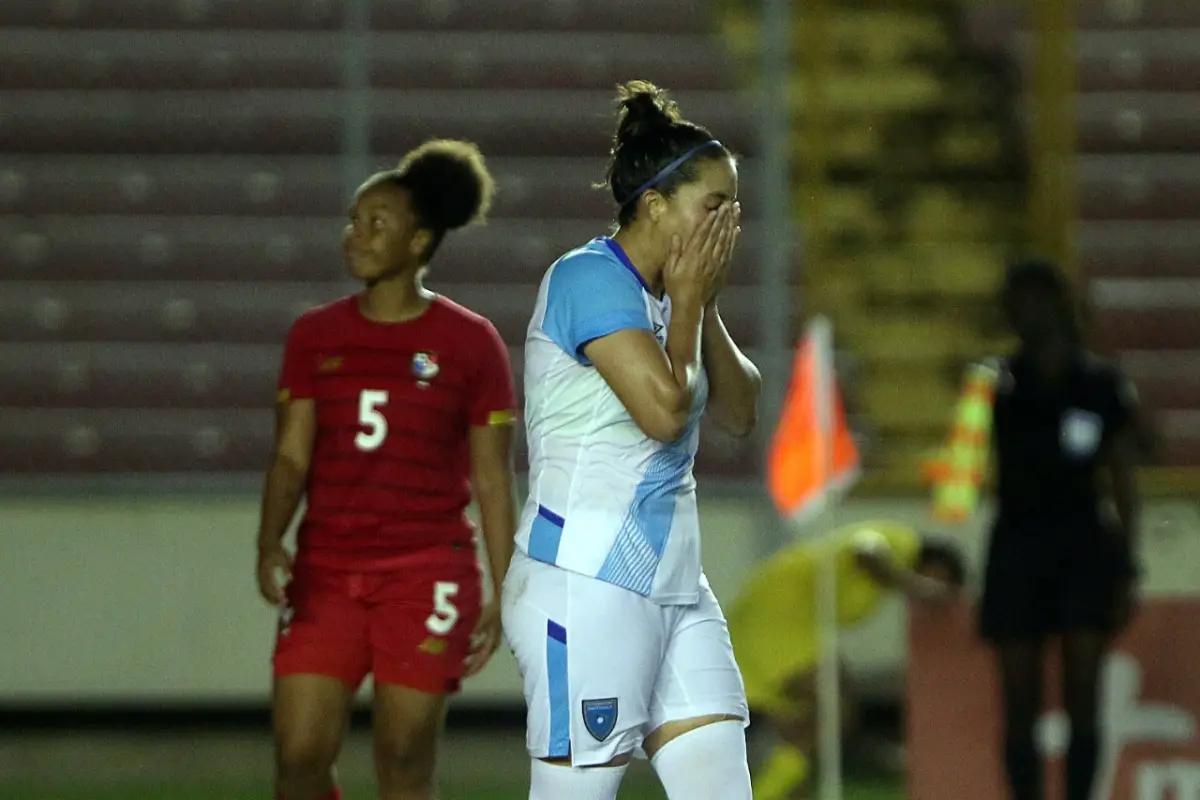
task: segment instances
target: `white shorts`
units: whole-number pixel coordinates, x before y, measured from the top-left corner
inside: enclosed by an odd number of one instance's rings
[[[527,747],[532,758],[570,758],[574,766],[595,766],[639,749],[645,737],[666,722],[712,715],[730,715],[749,720],[746,698],[723,613],[705,578],[697,604],[660,606],[633,592],[529,558],[518,550],[506,577],[503,599],[503,626],[522,675],[527,706]]]

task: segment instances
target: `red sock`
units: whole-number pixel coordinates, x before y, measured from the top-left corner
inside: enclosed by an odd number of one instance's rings
[[[339,787],[334,787],[330,792],[317,800],[342,800],[342,794]],[[288,800],[282,795],[278,795],[276,800]]]

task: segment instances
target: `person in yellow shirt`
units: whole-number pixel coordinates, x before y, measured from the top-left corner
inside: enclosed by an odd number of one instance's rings
[[[752,713],[776,732],[780,741],[755,779],[754,800],[790,800],[807,797],[811,752],[815,741],[816,675],[819,652],[815,597],[819,567],[827,548],[834,548],[837,579],[837,621],[840,628],[851,627],[873,613],[887,594],[894,591],[910,599],[927,602],[943,602],[952,599],[965,580],[965,569],[959,550],[947,542],[920,534],[915,528],[898,523],[882,521],[850,524],[827,537],[801,541],[786,547],[759,566],[727,613],[728,625]],[[843,704],[843,731],[852,718]],[[843,670],[843,695],[847,686]]]

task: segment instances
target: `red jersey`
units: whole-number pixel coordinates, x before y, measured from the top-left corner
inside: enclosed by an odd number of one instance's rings
[[[464,513],[470,499],[469,428],[513,421],[516,402],[507,349],[490,321],[439,295],[417,320],[390,324],[370,321],[362,315],[355,295],[309,311],[294,323],[287,340],[279,388],[281,401],[310,398],[315,401],[317,428],[307,487],[307,508],[300,528],[298,559],[307,564],[359,571],[392,569],[415,556],[454,549],[474,559],[473,528]]]

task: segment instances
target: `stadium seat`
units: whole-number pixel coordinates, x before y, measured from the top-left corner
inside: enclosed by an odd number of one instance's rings
[[[346,60],[341,51],[341,33],[281,32],[79,31],[20,29],[0,32],[0,89],[23,90],[154,90],[335,89],[344,85]],[[730,64],[714,57],[707,37],[677,36],[649,48],[646,36],[626,35],[535,33],[457,33],[436,36],[412,33],[372,35],[368,47],[372,83],[380,88],[415,90],[512,89],[575,89],[607,91],[630,75],[649,75],[671,89],[710,91],[731,85]]]
[[[5,337],[10,342],[20,342],[239,343],[281,344],[292,320],[306,309],[338,295],[338,285],[264,282],[256,284],[206,283],[104,283],[66,282],[55,284],[7,283],[0,298],[0,317],[10,322]]]
[[[435,31],[471,30],[476,31],[543,30],[559,30],[595,33],[629,33],[662,34],[666,28],[672,33],[708,33],[710,26],[708,4],[697,0],[677,0],[668,6],[636,0],[517,0],[507,3],[497,3],[492,0],[457,0],[451,3],[440,0],[409,0],[405,2],[390,0],[372,0],[370,20],[373,27],[384,30]],[[664,16],[670,16],[669,24],[665,24]]]
[[[0,151],[9,153],[158,155],[163,154],[335,154],[341,150],[344,126],[344,98],[336,91],[200,92],[33,91],[7,93],[4,125],[0,126]]]
[[[260,409],[272,406],[276,378],[281,367],[283,340],[275,344],[252,345],[87,343],[79,344],[52,343],[0,345],[0,408],[118,409],[126,408],[219,409]],[[509,350],[519,399],[523,394],[521,349]]]
[[[868,415],[874,427],[883,435],[903,435],[944,431],[948,417],[957,403],[958,387],[946,375],[932,371],[915,372],[912,367],[894,366],[880,369],[891,374],[875,374],[874,379],[861,383],[856,394],[862,411]]]
[[[1137,387],[1142,405],[1147,408],[1156,410],[1189,409],[1200,409],[1200,371],[1194,367],[1200,360],[1200,351],[1143,351],[1123,350],[1118,355],[1118,362],[1124,373]]]
[[[0,407],[25,408],[117,409],[124,408],[267,408],[273,404],[275,380],[279,370],[283,341],[273,345],[214,345],[46,344],[0,345]]]
[[[611,91],[614,85],[633,76],[652,76],[655,82],[677,91],[730,88],[734,78],[727,60],[714,57],[710,40],[702,36],[674,35],[649,37],[639,34],[511,32],[458,32],[431,37],[426,31],[376,35],[370,42],[372,84],[383,89],[470,89],[591,90]]]
[[[1195,31],[1172,29],[1150,31],[1098,33],[1083,33],[1079,40],[1078,78],[1080,89],[1086,92],[1145,91],[1166,92],[1191,90],[1200,84],[1200,56],[1193,46]]]
[[[685,112],[740,154],[755,150],[757,121],[752,103],[731,91],[737,75],[708,37],[707,5],[696,0],[661,5],[633,0],[452,0],[373,1],[370,17],[366,135],[371,163],[352,167],[341,156],[349,129],[343,0],[4,0],[0,5],[0,252],[0,315],[6,335],[0,350],[0,446],[19,473],[261,472],[271,440],[270,402],[286,327],[302,310],[354,290],[345,275],[340,245],[347,197],[356,183],[429,137],[472,138],[483,147],[500,189],[490,223],[447,239],[429,285],[493,319],[511,345],[522,342],[540,278],[558,255],[606,232],[615,210],[608,194],[588,188],[602,177],[612,130],[613,83],[642,74],[674,90]],[[758,255],[763,239],[749,227],[721,311],[739,344],[752,346],[758,334]],[[758,470],[753,444],[704,433],[699,470],[711,475],[750,476]],[[741,165],[747,218],[755,216],[757,190],[752,161]],[[520,349],[510,352],[521,393]]]
[[[827,81],[827,102],[832,114],[868,114],[933,112],[945,101],[936,75],[925,67],[894,67],[890,70],[836,72]],[[803,77],[794,77],[789,94],[795,111],[802,114],[806,103],[805,96],[806,86]]]
[[[344,83],[344,59],[338,51],[342,39],[335,33],[224,32],[220,33],[122,31],[0,30],[0,90],[156,90],[225,91],[247,89],[336,89]]]
[[[268,217],[340,217],[347,208],[346,164],[342,158],[238,157],[160,157],[0,156],[0,213],[19,215],[103,215],[148,213],[156,215]],[[604,178],[606,161],[598,159],[509,159],[487,158],[498,186],[491,217],[496,220],[527,218],[542,220],[579,219],[594,223],[615,216],[615,204],[608,190],[591,188]],[[757,187],[753,162],[739,163],[740,182],[749,188]],[[752,220],[759,207],[750,196],[744,206],[743,218]],[[378,156],[367,169],[394,167],[393,158]],[[356,183],[367,178],[368,174],[349,176]]]
[[[13,92],[0,133],[0,150],[13,153],[162,154],[335,154],[342,145],[346,101],[339,92],[311,91],[188,92]],[[440,92],[375,92],[373,102],[372,151],[380,153],[402,153],[430,137],[450,135],[473,139],[488,153],[538,157],[571,156],[592,158],[608,151],[611,121],[605,113],[611,106],[611,92],[485,92],[455,91],[452,103]],[[709,126],[718,137],[740,153],[752,150],[756,122],[750,108],[720,92],[680,93],[679,99],[694,120]]]
[[[346,277],[341,247],[342,220],[334,218],[273,218],[268,221],[231,217],[37,217],[0,222],[0,245],[8,256],[10,279],[49,281],[306,281],[336,281]]]
[[[1200,463],[1200,412],[1193,410],[1172,410],[1159,413],[1155,419],[1160,449],[1159,455],[1165,466],[1183,466],[1194,467]]]
[[[282,217],[258,220],[236,217],[43,217],[0,221],[0,253],[5,254],[11,279],[45,281],[310,281],[323,282],[343,280],[346,276],[341,246],[343,220],[335,218]],[[605,222],[580,220],[555,221],[497,220],[485,226],[469,228],[448,237],[433,266],[431,285],[473,282],[536,286],[556,257],[610,231]],[[728,284],[745,287],[756,283],[763,237],[752,229],[741,238]]]
[[[1200,6],[1183,0],[1145,0],[1115,3],[1107,0],[1085,0],[1077,5],[1075,20],[1079,31],[1134,31],[1179,30],[1200,27]],[[973,43],[985,49],[1001,49],[1009,43],[1013,34],[1029,23],[1029,18],[1022,8],[1007,2],[970,4],[965,17],[965,31]]]
[[[1190,44],[1196,33],[1186,30],[1146,30],[1099,32],[1081,32],[1078,36],[1077,80],[1079,91],[1084,93],[1141,91],[1158,92],[1183,92],[1193,90],[1200,78],[1200,58]],[[1014,35],[1005,51],[1015,62],[1026,87],[1033,87],[1035,78],[1034,40],[1032,34],[1027,32]]]
[[[1157,351],[1200,351],[1200,309],[1193,306],[1180,307],[1118,308],[1097,308],[1089,314],[1093,339],[1099,351],[1109,354],[1126,349]]]
[[[273,419],[268,406],[258,409],[167,410],[149,409],[100,410],[82,409],[7,409],[0,423],[0,443],[11,469],[27,474],[261,472],[267,466],[273,435]],[[715,477],[739,477],[757,472],[758,461],[752,439],[735,440],[715,432],[704,433],[697,459],[697,473]],[[518,470],[528,467],[523,436],[518,436]]]
[[[34,27],[63,29],[178,30],[335,30],[343,27],[344,0],[184,0],[120,0],[48,2],[44,0],[5,0],[0,5],[0,27]]]
[[[1084,153],[1181,153],[1200,152],[1200,92],[1182,93],[1094,93],[1078,96],[1078,128],[1079,150]]]
[[[1090,278],[1200,278],[1200,226],[1191,221],[1137,221],[1133,222],[1091,222],[1080,225],[1080,262]]]
[[[95,473],[145,473],[262,472],[268,463],[273,437],[273,412],[265,406],[260,410],[221,410],[181,411],[147,408],[107,410],[6,409],[0,420],[0,448],[5,452],[7,465],[18,473],[47,474]]]
[[[340,217],[346,210],[347,187],[344,181],[344,163],[341,158],[161,157],[0,156],[0,212],[17,215],[157,215],[267,217]]]
[[[943,242],[925,242],[917,241],[900,251],[861,264],[872,295],[896,300],[930,298],[948,298],[957,299],[988,296],[995,292],[1004,264],[1003,247],[992,244],[955,243],[950,248]]]
[[[1179,219],[1200,217],[1200,156],[1083,156],[1078,162],[1080,214],[1084,219],[1105,220]]]
[[[453,104],[440,92],[376,92],[373,147],[374,152],[403,152],[430,136],[452,134],[475,140],[485,151],[523,157],[546,157],[565,156],[593,158],[608,151],[612,134],[611,125],[612,90],[600,92],[568,91],[546,92],[455,92]],[[757,119],[749,103],[722,91],[706,92],[679,92],[676,97],[691,119],[710,128],[714,135],[738,152],[752,152],[755,144]]]
[[[347,287],[337,284],[262,282],[256,284],[204,283],[11,283],[0,297],[0,313],[10,322],[6,338],[12,342],[254,343],[280,344],[291,322],[304,310],[344,294]],[[536,297],[536,286],[528,285],[468,283],[445,286],[448,296],[492,320],[507,343],[522,343]],[[746,347],[755,345],[758,333],[758,289],[730,287],[722,304],[722,316],[734,338]]]

